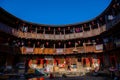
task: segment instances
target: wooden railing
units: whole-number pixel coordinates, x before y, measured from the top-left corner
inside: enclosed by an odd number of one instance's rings
[[[101,45],[88,45],[90,46],[86,45],[82,47],[78,47],[74,48],[76,47],[68,48],[36,48],[22,47],[11,46],[5,45],[0,45],[0,51],[2,55],[2,53],[15,54],[55,54],[53,55],[60,54],[70,54],[79,53],[77,54],[82,53],[96,53],[103,52],[103,48],[103,44],[99,44]],[[110,43],[105,45],[105,49],[104,50],[107,51],[111,50],[116,48],[113,43]],[[74,49],[76,49],[76,50],[74,53]]]
[[[103,48],[96,49],[96,46],[99,46],[97,45],[92,45],[90,46],[76,47],[76,51],[74,51],[75,48],[74,47],[70,48],[59,48],[61,49],[55,48],[32,48],[22,47],[21,50],[22,54],[68,54],[81,53],[86,53],[93,52],[94,53],[103,52]],[[101,46],[98,47],[103,47],[102,43]]]
[[[55,40],[65,40],[72,39],[81,38],[85,38],[94,36],[99,35],[103,32],[106,31],[106,25],[104,25],[96,29],[93,29],[89,31],[87,31],[76,33],[64,34],[66,35],[62,34],[54,34],[56,35],[52,34],[43,34],[37,33],[23,32],[10,27],[4,24],[0,23],[0,30],[1,30],[9,34],[16,36],[16,37],[25,38],[40,39]]]
[[[7,24],[0,23],[0,30],[9,34],[16,36],[16,37],[25,38],[40,39],[54,40],[52,39],[57,40],[65,40],[72,39],[81,38],[85,38],[94,36],[99,35],[103,32],[109,29],[115,25],[116,24],[120,22],[120,14],[118,14],[114,19],[102,26],[101,26],[96,29],[92,29],[89,31],[87,31],[76,33],[64,34],[66,35],[62,34],[54,34],[56,35],[52,34],[46,34],[34,33],[26,32],[26,33],[15,29],[11,27],[6,25]]]
[[[78,47],[74,48],[76,47],[68,48],[37,48],[23,47],[10,46],[6,45],[0,45],[0,52],[6,53],[17,54],[68,54],[81,53],[85,53],[94,52],[95,53],[104,51],[103,50],[103,48],[101,48],[97,50],[96,46],[98,45],[85,46],[81,47]],[[74,49],[76,49],[75,53],[74,50]],[[101,46],[102,47],[103,47],[102,43]]]
[[[81,38],[85,38],[94,36],[99,35],[103,32],[106,31],[106,25],[103,26],[99,28],[88,31],[78,33],[64,34],[66,35],[62,34],[58,35],[59,34],[53,35],[55,34],[42,34],[32,33],[26,32],[28,33],[22,33],[24,32],[13,30],[16,32],[13,32],[13,35],[23,38],[27,38],[40,39],[54,40],[65,40],[72,39]]]

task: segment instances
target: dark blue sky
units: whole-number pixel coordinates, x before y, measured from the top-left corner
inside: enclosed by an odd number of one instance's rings
[[[110,3],[112,1],[110,0],[0,0],[0,6],[12,14],[23,20],[30,22],[42,24],[48,24],[52,25],[52,24],[56,25],[71,24],[82,22],[93,19],[94,18],[102,13]]]

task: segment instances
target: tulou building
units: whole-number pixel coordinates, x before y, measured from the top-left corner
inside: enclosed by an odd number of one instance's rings
[[[75,24],[61,25],[52,25],[38,24],[25,21],[20,19],[9,13],[5,10],[2,8],[0,8],[0,66],[4,66],[7,68],[15,69],[15,65],[19,63],[24,63],[25,65],[26,70],[27,72],[30,68],[37,69],[44,69],[45,72],[56,72],[60,73],[69,71],[74,72],[78,72],[84,70],[93,70],[97,67],[96,66],[102,69],[106,67],[113,66],[117,67],[120,71],[120,1],[118,0],[112,0],[109,6],[100,15],[89,21],[84,22]]]

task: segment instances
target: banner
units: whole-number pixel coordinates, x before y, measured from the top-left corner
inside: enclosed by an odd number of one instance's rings
[[[64,49],[60,48],[59,48],[57,49],[56,50],[56,54],[63,54],[64,53]]]
[[[33,48],[30,48],[26,47],[26,53],[31,54],[29,53],[33,53]]]
[[[53,57],[51,56],[45,56],[44,59],[47,60],[53,60]]]
[[[103,44],[98,44],[100,45],[96,45],[96,50],[103,50]]]

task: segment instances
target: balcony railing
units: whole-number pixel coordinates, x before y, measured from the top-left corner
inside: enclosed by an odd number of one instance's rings
[[[53,35],[55,34],[44,34],[30,33],[29,32],[25,33],[24,33],[20,31],[18,31],[14,29],[13,31],[13,35],[16,36],[23,38],[29,38],[36,39],[40,39],[53,40],[65,40],[79,38],[85,38],[94,36],[98,35],[103,32],[106,31],[106,26],[105,25],[99,28],[95,29],[94,29],[90,31],[87,31],[78,33],[64,34],[66,35],[62,34],[58,35],[59,34]]]
[[[17,36],[15,37],[25,38],[40,39],[55,40],[65,40],[79,38],[85,38],[94,36],[98,35],[103,32],[106,31],[106,25],[104,25],[96,29],[91,29],[93,30],[82,32],[76,33],[64,34],[66,35],[62,34],[54,34],[56,35],[52,34],[42,34],[38,33],[37,35],[37,33],[23,32],[10,27],[2,23],[0,23],[0,30],[12,35]]]
[[[92,45],[85,45],[80,47],[76,47],[75,49],[75,47],[67,48],[39,48],[25,47],[20,47],[5,45],[0,45],[0,51],[2,55],[2,53],[13,54],[47,54],[45,55],[50,54],[54,55],[63,54],[67,54],[65,55],[69,54],[73,54],[78,53],[78,54],[91,53],[99,53],[105,51],[109,51],[116,48],[113,44],[114,43],[108,43],[110,44],[106,44],[104,47],[106,48],[103,50],[103,44],[95,45],[96,44]],[[77,51],[74,51],[75,50]]]
[[[89,31],[87,31],[76,33],[64,34],[66,35],[62,34],[54,34],[56,35],[52,34],[43,34],[37,33],[23,32],[15,29],[11,27],[6,25],[7,24],[0,23],[0,30],[9,34],[16,36],[16,37],[25,38],[39,39],[54,40],[65,40],[72,39],[81,38],[85,38],[94,36],[98,35],[114,26],[116,24],[120,22],[120,14],[118,15],[112,20],[109,22],[105,24],[107,25],[104,25],[96,29],[93,29]]]
[[[100,45],[96,45],[86,46],[80,47],[76,47],[76,51],[74,51],[75,47],[69,48],[31,48],[25,47],[21,47],[21,50],[22,54],[55,54],[53,55],[62,54],[68,54],[81,53],[91,53],[89,52],[94,53],[103,52],[103,46],[101,43]]]

